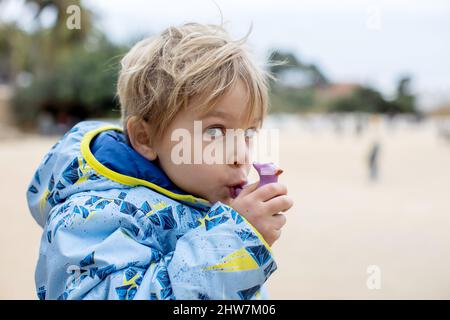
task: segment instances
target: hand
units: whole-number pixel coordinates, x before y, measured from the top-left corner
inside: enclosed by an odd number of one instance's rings
[[[278,182],[270,183],[258,188],[259,181],[244,188],[238,196],[230,202],[230,206],[248,220],[259,232],[270,246],[281,236],[281,228],[286,224],[286,218],[284,214],[280,214],[280,212],[285,212],[293,206],[293,200],[287,194],[287,187]]]

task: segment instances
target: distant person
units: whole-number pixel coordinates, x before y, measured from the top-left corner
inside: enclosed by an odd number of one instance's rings
[[[379,174],[378,172],[379,160],[380,144],[377,140],[376,142],[374,142],[370,150],[368,159],[369,175],[371,180],[374,181],[378,180],[378,176]]]
[[[118,86],[123,128],[99,121],[83,121],[72,128],[47,154],[36,171],[27,192],[28,204],[35,219],[44,229],[35,279],[38,297],[42,299],[268,299],[265,282],[277,268],[270,246],[279,238],[286,219],[283,213],[293,205],[285,186],[275,181],[258,188],[258,182],[248,185],[237,195],[236,190],[246,184],[251,164],[231,151],[226,156],[234,161],[218,164],[174,163],[171,150],[178,144],[171,139],[176,128],[194,136],[194,121],[202,119],[202,134],[212,139],[220,139],[228,129],[240,129],[245,133],[243,145],[261,125],[266,114],[268,103],[267,75],[252,59],[242,41],[233,41],[221,26],[188,23],[178,27],[170,27],[160,34],[137,43],[122,60]]]
[[[357,114],[355,116],[355,131],[354,131],[356,136],[360,136],[363,132],[365,128],[365,119],[361,116]]]

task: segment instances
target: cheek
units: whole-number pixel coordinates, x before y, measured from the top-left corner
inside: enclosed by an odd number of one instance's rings
[[[218,167],[213,165],[201,164],[191,164],[193,165],[188,165],[183,168],[184,172],[185,170],[184,176],[190,178],[192,182],[197,184],[204,188],[209,188],[207,187],[218,183],[217,182],[219,174]]]
[[[175,148],[175,154],[180,150],[174,147],[179,146],[179,141],[174,142],[169,140],[165,146],[160,146],[158,155],[160,166],[172,182],[187,193],[198,195],[205,198],[213,196],[213,194],[219,192],[218,189],[223,178],[223,165],[211,164],[185,164],[187,163],[176,164],[172,158],[172,150]],[[191,162],[194,163],[194,144],[192,140],[191,147]],[[201,156],[207,146],[215,141],[207,142],[203,141]],[[177,154],[181,156],[180,152]]]
[[[218,171],[219,167],[213,165],[201,164],[176,164],[171,160],[170,153],[161,155],[160,162],[161,167],[171,181],[186,192],[198,194],[206,194],[217,182]]]

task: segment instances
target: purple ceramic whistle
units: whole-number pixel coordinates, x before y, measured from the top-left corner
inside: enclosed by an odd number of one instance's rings
[[[279,168],[273,163],[253,163],[254,168],[256,169],[258,173],[260,178],[260,182],[259,183],[258,188],[266,184],[276,182],[278,181],[278,177],[283,171],[283,170]],[[242,190],[242,188],[236,188],[236,196],[240,195],[239,194]]]

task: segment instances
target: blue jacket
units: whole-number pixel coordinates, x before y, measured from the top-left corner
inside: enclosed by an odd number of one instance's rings
[[[120,127],[98,121],[84,121],[77,124],[54,145],[44,158],[36,171],[27,191],[28,204],[33,217],[43,229],[39,257],[35,277],[37,294],[40,299],[264,299],[268,298],[264,283],[277,268],[270,247],[244,217],[230,207],[219,202],[213,204],[188,194],[174,185],[157,165],[143,157],[127,144]]]

